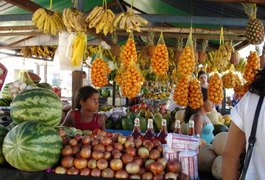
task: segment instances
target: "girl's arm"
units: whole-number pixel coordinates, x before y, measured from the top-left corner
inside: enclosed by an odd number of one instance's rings
[[[63,123],[62,122],[62,126],[70,127],[74,127],[74,122],[73,124],[74,119],[73,112],[71,111],[69,111],[66,116]]]
[[[199,115],[194,115],[194,119],[195,131],[195,135],[197,135],[197,134],[201,135],[201,133],[203,126],[203,121]]]
[[[224,152],[222,155],[222,168],[223,180],[234,180],[238,179],[239,159],[242,152],[245,146],[246,141],[244,132],[239,128],[232,122],[229,128],[228,136],[227,139],[225,147]]]
[[[105,115],[101,115],[103,114],[99,115],[99,123],[101,128],[99,129],[104,130],[105,130],[105,121],[107,120],[107,116]]]

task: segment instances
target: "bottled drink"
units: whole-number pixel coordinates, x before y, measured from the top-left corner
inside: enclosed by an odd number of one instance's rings
[[[175,125],[174,133],[178,134],[182,134],[181,127],[180,120],[176,120]]]
[[[195,121],[191,120],[188,122],[188,135],[193,136],[195,135],[194,122]]]
[[[148,119],[147,129],[144,135],[144,139],[153,139],[155,135],[154,134],[153,123],[153,119]]]
[[[166,119],[162,119],[162,126],[160,131],[158,135],[157,134],[158,141],[159,139],[162,144],[166,144],[167,142],[166,141],[167,133],[168,135],[167,128],[167,123]]]
[[[134,139],[140,138],[141,137],[140,122],[139,118],[135,118],[134,123],[134,127],[131,135],[132,135]]]

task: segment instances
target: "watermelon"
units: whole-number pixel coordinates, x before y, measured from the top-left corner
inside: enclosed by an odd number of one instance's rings
[[[0,106],[10,106],[11,100],[12,102],[12,99],[0,98]]]
[[[10,84],[12,83],[8,83],[4,85],[6,86],[3,87],[2,94],[2,98],[7,99],[8,99],[12,100],[13,98],[12,94],[9,92],[9,84]]]
[[[37,85],[38,87],[50,90],[52,90],[52,86],[48,83],[42,82],[44,83],[38,83]]]
[[[7,128],[6,128],[2,125],[0,125],[0,165],[4,164],[5,160],[2,150],[2,148],[3,142],[5,137],[8,132]]]
[[[7,134],[4,140],[3,145],[3,153],[6,160],[9,164],[16,168],[20,170],[27,171],[41,171],[49,168],[54,166],[59,160],[62,147],[62,140],[57,131],[54,127],[49,127],[45,124],[37,121],[27,121],[29,122],[24,122],[18,125],[10,131]]]
[[[10,114],[13,121],[19,124],[20,123],[27,121],[39,121],[44,123],[49,126],[55,127],[59,124],[62,116],[62,104],[60,98],[53,92],[49,90],[41,88],[38,88],[34,89],[26,90],[20,93],[15,97],[10,105]]]

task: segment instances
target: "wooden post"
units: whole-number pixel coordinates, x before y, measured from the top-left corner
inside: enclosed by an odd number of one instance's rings
[[[226,91],[224,87],[223,92],[223,97],[224,97],[222,102],[222,106],[221,113],[223,116],[226,112]]]
[[[116,88],[116,82],[114,81],[113,80],[113,84],[112,89],[113,87],[112,92],[112,104],[115,108],[115,102]]]
[[[82,87],[82,71],[73,71],[72,74],[72,109],[76,108],[75,107],[75,103],[74,101],[75,95],[79,88]]]

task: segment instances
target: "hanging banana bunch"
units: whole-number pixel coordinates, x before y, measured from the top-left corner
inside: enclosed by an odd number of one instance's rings
[[[119,28],[118,27],[123,30],[126,30],[129,34],[129,32],[134,31],[140,32],[140,26],[149,24],[148,23],[148,21],[139,15],[136,14],[135,15],[132,6],[133,8],[133,0],[132,0],[131,4],[131,8],[126,12],[123,12],[118,15],[115,19],[113,24],[115,28]]]
[[[52,0],[50,0],[50,3],[49,10],[48,10],[44,8],[39,8],[33,13],[32,17],[32,21],[35,27],[40,30],[44,32],[45,34],[56,35],[57,35],[58,32],[63,32],[61,31],[65,28],[62,20],[62,16],[60,12],[56,11],[52,11]]]
[[[74,0],[74,7],[72,8],[66,8],[63,10],[62,19],[64,24],[66,28],[69,33],[72,32],[85,32],[87,31],[86,20],[85,22],[86,17],[85,14],[80,11],[76,9],[77,5],[77,0]]]
[[[107,0],[103,0],[103,5],[99,7],[100,6],[96,6],[89,14],[86,18],[86,22],[88,23],[88,27],[91,28],[95,28],[97,34],[101,32],[105,35],[109,34],[107,33],[112,33],[114,28],[113,27],[113,23],[115,16],[113,12],[109,9],[107,9]]]

